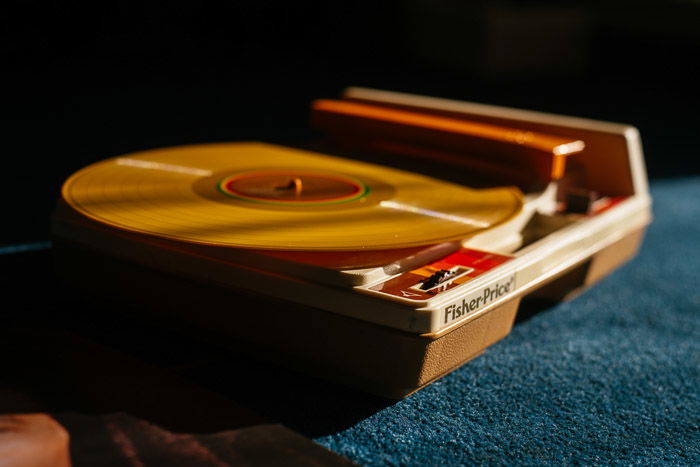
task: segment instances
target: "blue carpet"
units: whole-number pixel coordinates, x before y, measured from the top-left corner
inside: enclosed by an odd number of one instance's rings
[[[409,398],[389,406],[341,432],[317,438],[317,442],[361,464],[550,464],[573,463],[598,464],[618,463],[627,464],[700,464],[700,178],[658,182],[652,186],[655,220],[649,230],[640,256],[570,303],[562,303],[516,326],[507,338],[470,363]]]
[[[0,255],[6,255],[38,251],[46,250],[51,248],[51,241],[42,241],[44,242],[25,243],[21,244],[9,245],[0,246]]]

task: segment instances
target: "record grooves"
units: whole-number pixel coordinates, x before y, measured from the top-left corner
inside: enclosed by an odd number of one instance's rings
[[[92,219],[112,227],[174,240],[226,247],[284,251],[350,251],[407,249],[462,239],[506,222],[518,214],[524,204],[519,189],[510,187],[476,190],[400,170],[261,143],[231,143],[168,148],[129,155],[96,163],[76,173],[64,186],[64,198],[73,209]]]

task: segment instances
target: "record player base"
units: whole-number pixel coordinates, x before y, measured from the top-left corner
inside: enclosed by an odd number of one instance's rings
[[[223,347],[277,363],[393,399],[405,397],[469,361],[510,332],[521,301],[518,297],[463,325],[440,333],[418,335],[278,299],[230,289],[158,271],[100,253],[57,237],[54,241],[54,256],[58,274],[74,286],[117,305],[127,303],[131,309],[148,312],[141,315],[145,320],[167,320],[168,326],[181,326]],[[592,257],[527,293],[549,299],[566,299],[595,282],[632,257],[640,246],[644,229],[640,229],[605,248]]]

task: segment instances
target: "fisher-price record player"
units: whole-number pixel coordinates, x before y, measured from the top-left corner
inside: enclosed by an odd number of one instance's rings
[[[637,252],[650,217],[650,201],[638,131],[631,126],[456,101],[360,88],[348,88],[340,100],[320,100],[312,103],[312,124],[326,134],[324,141],[303,148],[246,142],[174,147],[140,152],[98,162],[79,171],[65,183],[53,220],[57,268],[76,285],[107,296],[115,296],[165,318],[216,331],[224,345],[389,397],[403,397],[466,362],[509,333],[523,296],[565,299],[606,275]]]

